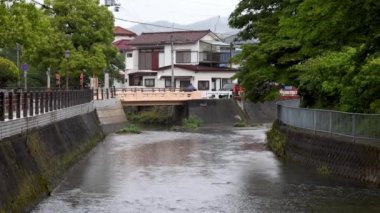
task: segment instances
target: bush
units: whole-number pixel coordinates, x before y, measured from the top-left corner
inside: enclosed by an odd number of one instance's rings
[[[187,118],[182,121],[182,126],[183,124],[184,128],[189,129],[195,129],[199,127],[200,127],[201,123],[201,120],[193,117],[189,117],[191,118]]]
[[[15,82],[17,81],[19,73],[18,69],[15,64],[11,61],[7,59],[0,57],[0,88],[2,88],[6,87],[8,83]]]
[[[140,128],[137,126],[132,124],[130,125],[126,127],[125,127],[117,132],[117,133],[122,134],[140,134],[141,132]]]

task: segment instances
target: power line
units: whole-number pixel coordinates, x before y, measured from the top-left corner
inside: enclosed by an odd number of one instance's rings
[[[167,26],[155,24],[149,23],[138,21],[130,20],[126,19],[118,18],[115,17],[115,20],[123,21],[133,23],[144,25],[152,26],[157,27],[171,29],[185,31],[196,31],[192,29],[190,29],[180,28]],[[216,34],[225,35],[230,36],[238,34],[239,33],[231,34],[225,33],[221,33],[213,32]]]

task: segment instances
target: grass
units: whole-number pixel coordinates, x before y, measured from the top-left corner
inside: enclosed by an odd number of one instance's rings
[[[170,122],[170,116],[166,115],[163,114],[156,110],[152,111],[147,111],[141,112],[137,114],[130,114],[127,116],[130,121],[138,123],[149,124],[165,124]]]
[[[124,129],[120,129],[117,133],[122,134],[140,134],[141,132],[140,128],[137,126],[133,124],[132,124],[128,126],[123,128]]]
[[[196,128],[200,127],[202,121],[199,119],[192,117],[187,118],[183,119],[182,124],[184,128],[189,129],[198,129]]]

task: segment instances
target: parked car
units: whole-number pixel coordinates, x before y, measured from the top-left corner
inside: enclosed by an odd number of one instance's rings
[[[219,90],[222,91],[230,91],[232,92],[232,96],[236,98],[236,99],[240,99],[241,94],[244,92],[244,88],[238,84],[230,83],[223,85],[223,87]]]

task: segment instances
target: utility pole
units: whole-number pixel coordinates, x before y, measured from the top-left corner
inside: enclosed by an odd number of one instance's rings
[[[18,43],[16,43],[17,60],[18,78],[18,88],[22,87],[21,86],[21,81],[20,77],[21,79],[20,68],[20,53],[21,45]]]
[[[46,73],[47,77],[47,89],[50,90],[50,77],[51,69],[49,66]]]
[[[173,92],[175,91],[175,87],[174,74],[174,50],[173,45],[174,47],[173,40],[173,36],[172,34],[170,39],[171,45],[171,84]]]

